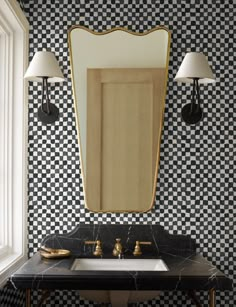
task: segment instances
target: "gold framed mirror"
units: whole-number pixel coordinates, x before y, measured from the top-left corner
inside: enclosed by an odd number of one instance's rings
[[[73,26],[69,31],[69,45],[74,101],[76,115],[78,139],[80,150],[80,165],[81,165],[86,207],[93,212],[145,212],[151,209],[154,202],[159,162],[161,136],[163,121],[168,70],[170,43],[170,31],[164,27],[158,27],[143,33],[132,32],[122,28],[116,28],[103,32],[95,32],[81,26]]]

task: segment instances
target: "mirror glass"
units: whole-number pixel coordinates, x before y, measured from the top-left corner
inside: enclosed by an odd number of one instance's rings
[[[163,123],[170,43],[170,33],[165,27],[158,27],[143,33],[131,32],[122,28],[116,28],[103,32],[94,32],[81,26],[73,26],[69,31],[69,42],[74,100],[80,150],[80,158],[85,196],[85,202],[88,209],[95,212],[144,212],[151,209],[154,201],[159,162],[161,133]]]

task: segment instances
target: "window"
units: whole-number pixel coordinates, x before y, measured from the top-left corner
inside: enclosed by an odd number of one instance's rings
[[[26,107],[26,89],[23,77],[28,61],[28,23],[16,0],[0,0],[0,286],[4,283],[8,276],[26,260],[26,206],[27,202],[26,197],[26,152],[27,128],[26,120],[27,116]]]

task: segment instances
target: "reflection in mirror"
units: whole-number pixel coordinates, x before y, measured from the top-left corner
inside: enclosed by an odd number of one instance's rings
[[[97,212],[144,212],[150,210],[154,201],[159,161],[161,133],[162,129],[168,68],[170,37],[170,33],[165,27],[158,27],[143,33],[130,32],[124,29],[117,28],[104,32],[94,32],[80,26],[73,26],[69,32],[69,41],[74,99],[80,149],[80,159],[82,170],[86,205],[89,210]]]

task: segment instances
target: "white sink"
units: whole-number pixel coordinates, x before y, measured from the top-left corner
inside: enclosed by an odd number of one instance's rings
[[[168,271],[168,268],[165,263],[162,259],[104,259],[76,258],[70,270],[91,271]]]
[[[165,263],[162,259],[112,259],[76,258],[70,270],[83,271],[168,271],[168,268]],[[141,302],[155,298],[159,295],[159,291],[130,291],[96,290],[80,290],[80,296],[86,299],[94,301],[98,303],[110,303],[114,307],[127,307],[129,303],[134,303]]]

